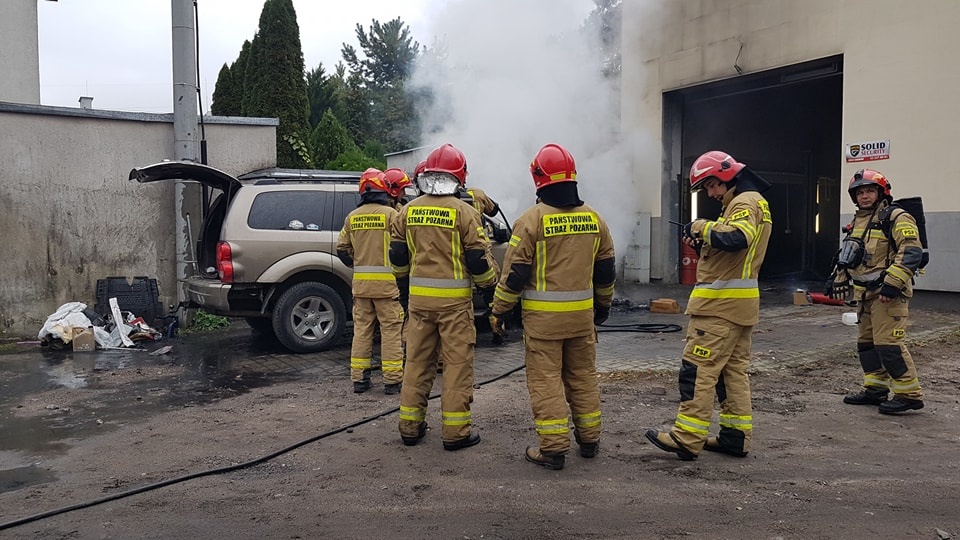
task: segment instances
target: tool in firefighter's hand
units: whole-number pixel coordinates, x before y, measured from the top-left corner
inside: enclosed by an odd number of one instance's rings
[[[685,224],[672,220],[668,220],[669,223],[676,225],[680,227],[680,232],[682,237],[692,240],[695,248],[699,249],[702,243],[702,239],[693,235],[692,228],[692,222]]]

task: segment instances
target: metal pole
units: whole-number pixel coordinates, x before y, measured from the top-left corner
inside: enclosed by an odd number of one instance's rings
[[[198,90],[195,33],[193,11],[194,0],[171,0],[172,28],[172,72],[173,76],[174,156],[176,161],[198,161],[197,129],[198,125]],[[187,224],[189,219],[188,186],[185,182],[177,181],[175,185],[176,252],[177,292],[178,303],[187,300],[185,285],[191,265],[190,248],[193,241]]]

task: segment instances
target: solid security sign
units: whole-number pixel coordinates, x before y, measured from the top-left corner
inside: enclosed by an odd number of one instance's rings
[[[846,163],[889,159],[890,155],[890,140],[879,140],[877,141],[868,141],[846,145]]]

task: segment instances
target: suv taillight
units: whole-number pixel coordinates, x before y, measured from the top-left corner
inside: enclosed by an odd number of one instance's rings
[[[225,242],[218,242],[216,250],[216,256],[217,268],[220,279],[223,283],[233,283],[234,272],[232,260],[232,253],[229,243]]]

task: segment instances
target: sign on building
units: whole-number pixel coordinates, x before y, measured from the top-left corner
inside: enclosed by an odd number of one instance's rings
[[[846,163],[889,159],[890,155],[890,140],[878,140],[876,141],[868,141],[846,145]]]

